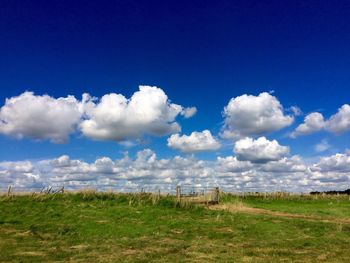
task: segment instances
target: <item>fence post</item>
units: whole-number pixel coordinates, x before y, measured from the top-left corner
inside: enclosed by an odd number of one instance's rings
[[[176,198],[177,202],[180,202],[181,198],[181,189],[179,185],[177,185],[176,188]]]
[[[214,200],[216,203],[220,203],[219,202],[220,195],[219,197],[220,194],[219,187],[215,187],[214,194],[215,192],[214,196]]]
[[[12,191],[12,187],[10,184],[8,187],[7,196],[10,196]]]

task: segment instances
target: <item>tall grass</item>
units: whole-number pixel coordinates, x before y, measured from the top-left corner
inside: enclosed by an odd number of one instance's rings
[[[223,202],[231,202],[236,200],[255,199],[264,200],[268,200],[275,201],[273,200],[290,201],[312,201],[316,200],[333,201],[339,200],[344,201],[350,201],[350,195],[335,195],[317,194],[313,195],[309,194],[302,194],[283,192],[260,193],[230,193],[220,192],[220,200]]]
[[[169,194],[151,193],[147,193],[143,192],[139,193],[129,193],[107,192],[99,192],[95,190],[91,190],[87,189],[82,191],[67,191],[63,193],[52,194],[38,193],[23,193],[12,195],[0,195],[0,201],[8,201],[21,199],[23,200],[32,201],[43,202],[51,200],[56,200],[80,202],[92,202],[99,201],[103,202],[108,201],[112,201],[116,204],[120,204],[132,206],[156,206],[172,208],[192,208],[196,205],[187,200],[182,200],[179,202],[177,201],[175,196]]]
[[[101,192],[91,189],[84,189],[86,190],[74,191],[67,191],[63,193],[50,194],[42,193],[14,193],[9,196],[5,194],[0,195],[0,200],[5,200],[10,199],[15,196],[31,196],[33,200],[40,201],[62,199],[69,199],[79,201],[105,201],[109,200],[124,204],[128,204],[132,206],[143,205],[161,205],[183,207],[191,207],[197,202],[191,198],[183,198],[178,202],[175,196],[170,194],[166,194],[142,192],[135,193],[105,192]],[[350,195],[341,195],[339,194],[335,195],[317,194],[313,195],[309,194],[302,194],[283,192],[258,193],[256,192],[234,193],[220,192],[220,202],[235,202],[239,200],[267,200],[293,201],[322,200],[337,201],[335,200],[344,201],[350,201]]]

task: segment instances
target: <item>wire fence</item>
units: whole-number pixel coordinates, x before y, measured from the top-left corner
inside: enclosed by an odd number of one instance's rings
[[[135,185],[131,186],[125,185],[91,185],[93,184],[77,185],[64,184],[62,185],[31,186],[11,185],[0,185],[0,194],[9,194],[7,193],[15,194],[38,193],[52,193],[68,191],[69,192],[76,192],[89,190],[99,192],[132,193],[156,193],[176,195],[177,193],[177,185]],[[303,194],[320,191],[321,192],[336,189],[331,187],[325,189],[308,189],[304,191],[298,191],[288,187],[278,187],[275,185],[266,185],[262,187],[245,186],[244,188],[237,188],[233,186],[220,186],[220,192],[233,193],[240,195],[245,195],[251,193],[276,193],[281,192],[297,194]],[[178,184],[181,188],[181,196],[193,196],[191,197],[207,195],[213,192],[217,186],[202,186],[187,184]],[[344,186],[342,191],[349,189],[349,187]]]
[[[0,186],[0,194],[10,194],[14,195],[19,194],[31,194],[35,193],[52,194],[68,192],[90,191],[99,192],[126,193],[148,193],[167,194],[176,195],[177,193],[178,187],[181,187],[181,192],[182,196],[193,196],[191,197],[199,196],[208,195],[212,193],[218,187],[204,187],[187,185],[183,185],[179,186],[174,185],[163,187],[165,186],[157,186],[141,185],[129,187],[123,186],[118,187],[114,186],[106,186],[86,185],[82,186],[60,185],[36,186],[32,187],[24,186],[9,185],[7,186]]]
[[[181,201],[189,202],[194,203],[192,202],[199,203],[219,203],[219,196],[220,194],[219,187],[204,187],[200,186],[184,185],[178,185],[176,188],[176,197],[178,202],[183,202]]]
[[[0,186],[0,194],[4,195],[5,194],[9,195],[10,194],[14,195],[19,194],[31,194],[35,193],[52,194],[68,192],[90,191],[99,192],[127,193],[150,193],[167,194],[171,194],[175,195],[176,191],[175,187],[163,187],[151,186],[143,185],[145,186],[124,187],[106,186],[86,185],[82,186],[60,185],[39,186],[34,187],[10,185],[8,186]]]

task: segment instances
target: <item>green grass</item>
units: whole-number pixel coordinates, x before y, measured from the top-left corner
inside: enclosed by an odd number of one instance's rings
[[[203,207],[189,205],[181,206],[175,203],[173,197],[162,197],[146,194],[100,194],[86,193],[57,195],[0,197],[0,262],[55,262],[60,261],[83,262],[282,262],[349,262],[350,232],[350,224],[328,223],[288,218],[209,210]],[[327,200],[317,200],[300,197],[294,201],[276,197],[268,199],[254,196],[243,198],[227,195],[222,198],[224,202],[242,202],[246,205],[281,211],[316,214],[320,216],[339,216],[350,219],[349,212],[349,200],[340,198],[333,199],[334,205],[327,205]]]

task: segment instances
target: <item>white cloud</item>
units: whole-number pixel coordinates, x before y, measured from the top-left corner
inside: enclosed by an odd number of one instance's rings
[[[309,170],[308,166],[304,162],[299,156],[293,156],[290,158],[285,157],[277,161],[272,161],[265,163],[253,163],[249,161],[240,161],[235,157],[230,156],[225,158],[219,157],[217,161],[214,172],[218,179],[219,186],[230,191],[310,191],[315,184],[319,184],[318,180],[313,181],[311,178],[312,174]]]
[[[30,161],[19,161],[17,162],[0,162],[0,168],[1,168],[8,171],[15,172],[25,173],[29,173],[33,172],[34,167]]]
[[[322,141],[314,146],[315,151],[318,152],[323,152],[327,150],[331,147],[327,140],[325,139],[322,140]]]
[[[229,172],[236,173],[243,172],[251,170],[254,166],[255,165],[248,161],[241,161],[236,158],[238,157],[233,156],[230,156],[226,157],[218,157],[217,160],[216,164],[217,166],[217,170],[223,172]]]
[[[349,188],[350,180],[350,157],[349,153],[345,153],[341,154],[339,153],[334,155],[321,158],[318,163],[311,165],[310,169],[312,172],[311,179],[317,182],[321,186],[328,186],[328,190],[331,186],[333,191],[335,189],[340,189]]]
[[[186,153],[194,152],[211,151],[218,150],[221,146],[219,142],[214,138],[209,130],[205,130],[201,132],[193,132],[188,136],[189,135],[184,135],[180,136],[179,134],[175,134],[168,138],[168,146]]]
[[[185,118],[189,118],[193,116],[197,113],[197,108],[195,107],[187,107],[189,108],[184,108],[181,113],[181,116],[182,114]]]
[[[34,165],[29,161],[18,161],[16,162],[0,162],[0,189],[1,187],[5,188],[9,185],[15,185],[18,187],[30,187],[36,184],[39,177],[38,174],[36,174]]]
[[[83,113],[83,102],[76,100],[74,96],[69,96],[65,98],[60,98],[56,99],[47,95],[37,96],[32,92],[25,92],[20,95],[6,100],[5,105],[0,108],[0,133],[7,135],[13,136],[20,139],[26,137],[38,140],[43,140],[48,139],[56,143],[61,143],[67,141],[69,137],[69,135],[75,131],[76,126],[79,122]]]
[[[295,138],[302,135],[307,135],[321,130],[325,130],[332,133],[339,134],[343,133],[350,130],[350,107],[348,104],[344,104],[341,108],[339,108],[337,113],[333,115],[327,120],[325,120],[322,114],[317,112],[311,113],[305,117],[304,122],[297,127],[290,135],[290,137]]]
[[[83,134],[88,137],[100,140],[107,140],[122,141],[124,140],[138,138],[146,134],[159,136],[179,132],[181,129],[180,125],[174,119],[183,111],[183,107],[179,105],[170,102],[167,96],[162,89],[156,87],[144,86],[140,86],[139,91],[135,92],[129,100],[120,94],[111,93],[103,96],[100,101],[87,112],[88,119],[84,120],[80,126]]]
[[[249,95],[244,95],[232,98],[228,104],[224,109],[223,115],[224,117],[224,125],[221,132],[221,136],[224,138],[231,138],[235,139],[247,136],[258,136],[275,131],[279,130],[292,124],[294,120],[294,117],[289,115],[284,115],[283,108],[278,99],[265,91],[257,96]]]
[[[54,167],[69,167],[73,165],[78,162],[79,162],[78,160],[74,161],[71,161],[69,156],[67,155],[63,155],[50,161],[50,164]]]
[[[307,166],[302,159],[298,156],[293,156],[290,158],[285,157],[277,161],[273,161],[266,163],[262,165],[261,169],[266,172],[290,173],[295,172],[306,172],[308,168]]]
[[[346,173],[344,172],[350,173],[350,155],[349,153],[339,154],[339,153],[334,155],[326,157],[322,157],[318,163],[313,166],[313,170],[317,171],[326,172],[337,172]]]
[[[182,115],[186,118],[192,117],[197,111],[196,107],[185,108],[177,104],[171,103],[162,89],[156,87],[144,86],[140,86],[138,91],[134,93],[130,99],[125,98],[123,95],[114,93],[104,95],[100,100],[87,94],[82,94],[82,100],[78,101],[74,96],[68,96],[64,98],[54,98],[47,95],[37,96],[32,92],[25,92],[18,96],[6,100],[5,105],[0,108],[0,133],[21,139],[25,137],[37,140],[49,140],[55,143],[62,143],[68,140],[70,134],[76,132],[79,127],[82,133],[87,137],[99,140],[111,140],[120,142],[135,139],[139,139],[144,135],[153,135],[160,136],[175,133],[181,131],[181,127],[176,121],[177,115]]]
[[[237,155],[238,160],[246,161],[250,161],[256,163],[263,163],[271,161],[275,161],[279,160],[285,156],[289,154],[289,148],[285,146],[281,146],[276,140],[268,141],[265,137],[261,137],[255,140],[247,137],[236,142],[234,148],[234,150]]]
[[[324,118],[322,114],[317,112],[314,112],[309,114],[305,117],[304,122],[297,127],[294,132],[292,132],[290,137],[295,138],[301,135],[305,135],[313,133],[320,130],[324,128],[325,122]]]
[[[339,134],[350,130],[350,105],[346,104],[345,104],[340,108],[339,107],[338,112],[330,117],[326,124],[326,130],[330,132]]]
[[[108,157],[103,157],[96,160],[92,169],[92,171],[97,172],[99,172],[105,174],[111,174],[115,172],[116,170],[114,169],[115,163]]]
[[[33,162],[26,161],[22,162],[0,162],[0,190],[4,190],[7,185],[12,185],[16,188],[21,187],[34,188],[38,191],[44,186],[54,186],[58,187],[63,185],[68,189],[91,187],[99,189],[107,189],[130,190],[129,187],[139,190],[146,187],[154,189],[157,187],[167,191],[174,190],[174,185],[181,183],[188,183],[192,184],[198,182],[205,183],[211,173],[210,169],[204,161],[195,159],[194,157],[186,158],[176,156],[171,159],[158,159],[155,153],[150,148],[137,152],[135,160],[126,155],[120,159],[114,161],[108,157],[97,158],[95,162],[89,163],[79,160],[72,160],[69,156],[64,155],[57,158]]]
[[[122,191],[130,191],[143,189],[152,190],[159,188],[163,191],[174,191],[177,184],[186,184],[202,186],[218,186],[225,191],[287,191],[302,192],[341,189],[348,187],[350,180],[350,157],[349,153],[338,154],[321,158],[317,163],[307,164],[300,156],[284,157],[278,160],[265,163],[256,163],[249,161],[241,161],[236,156],[218,157],[215,162],[200,160],[193,157],[186,158],[179,156],[168,159],[159,159],[155,153],[148,148],[137,153],[135,158],[131,158],[127,155],[115,161],[108,157],[101,157],[90,163],[80,160],[75,160],[66,155],[53,159],[44,160],[36,162],[25,161],[11,162],[0,162],[0,190],[6,190],[8,185],[13,185],[15,191],[34,188],[39,192],[43,186],[60,186],[64,185],[66,189],[73,189],[94,188],[102,190],[112,189]]]
[[[302,112],[300,108],[296,106],[292,106],[291,108],[290,106],[290,109],[293,113],[295,116],[299,116],[303,113]]]

